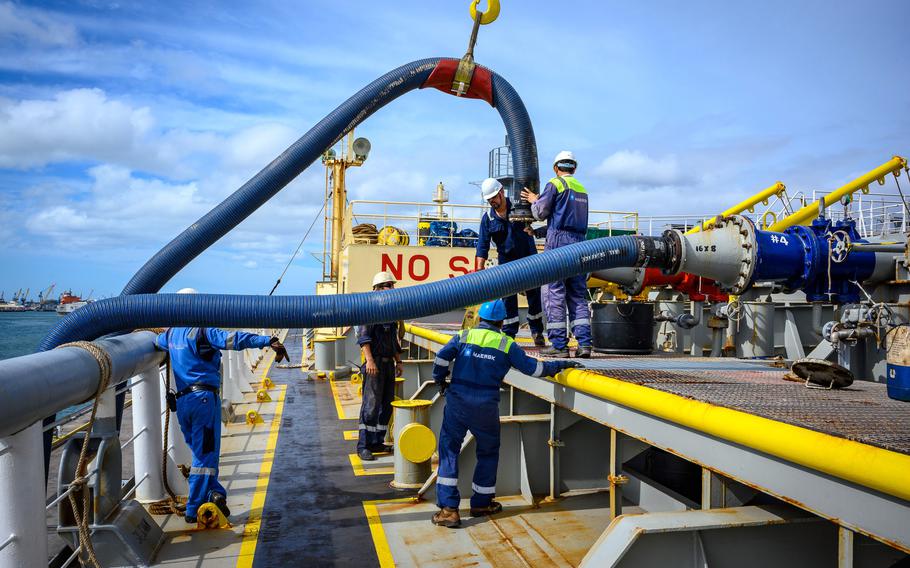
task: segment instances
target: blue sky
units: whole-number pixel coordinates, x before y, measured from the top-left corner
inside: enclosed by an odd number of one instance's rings
[[[44,287],[51,283],[100,296],[115,294],[154,252],[247,180],[344,99],[381,74],[408,61],[431,56],[462,56],[470,30],[466,1],[394,3],[357,1],[330,3],[250,2],[0,2],[0,290]],[[794,191],[833,188],[898,154],[910,153],[910,71],[910,3],[901,0],[780,2],[504,2],[499,20],[481,30],[475,58],[507,78],[523,98],[534,123],[542,165],[563,147],[575,151],[595,209],[637,210],[643,215],[717,212],[779,179]],[[418,91],[394,102],[357,129],[374,144],[368,164],[347,176],[351,198],[427,199],[438,181],[444,181],[455,201],[479,203],[474,181],[485,177],[487,150],[502,143],[503,129],[497,113],[479,101],[459,100],[434,91]],[[316,164],[176,277],[164,290],[192,286],[208,292],[267,293],[320,206],[324,171]],[[309,254],[302,254],[289,271],[279,293],[311,293],[322,268]],[[320,234],[312,235],[305,251],[321,252]]]

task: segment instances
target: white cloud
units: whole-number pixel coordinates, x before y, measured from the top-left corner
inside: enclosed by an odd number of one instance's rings
[[[88,196],[82,199],[38,209],[27,216],[24,227],[34,235],[48,237],[56,244],[81,248],[88,254],[106,249],[129,248],[137,243],[154,243],[170,237],[208,209],[209,205],[196,198],[198,191],[195,183],[171,184],[155,179],[135,178],[130,171],[119,166],[101,165],[90,169],[89,174],[93,179]]]
[[[600,165],[595,168],[595,173],[613,179],[619,186],[654,188],[661,187],[687,185],[694,181],[695,177],[684,171],[676,156],[671,154],[661,158],[653,158],[639,151],[621,150],[607,157]]]
[[[52,99],[0,100],[0,168],[34,168],[57,162],[82,160],[115,164],[129,168],[180,179],[199,178],[215,170],[223,174],[235,173],[248,177],[269,163],[300,135],[291,126],[274,122],[259,123],[224,134],[181,128],[162,130],[156,128],[157,121],[149,107],[132,105],[124,101],[110,98],[101,89],[75,89],[56,93]]]
[[[247,128],[228,138],[225,145],[223,158],[224,164],[236,170],[242,170],[253,167],[257,171],[269,163],[299,137],[299,133],[287,125],[274,123],[266,123]]]
[[[55,161],[78,159],[123,159],[141,146],[153,123],[150,110],[146,108],[133,108],[121,102],[108,99],[103,91],[96,89],[76,89],[58,93],[53,100],[25,100],[17,102],[0,102],[0,167],[26,167],[39,166]]]
[[[55,16],[42,12],[21,7],[9,2],[2,2],[0,6],[0,40],[10,39],[43,45],[60,46],[70,46],[76,44],[78,40],[78,36],[75,26]]]
[[[175,183],[140,175],[122,166],[102,164],[88,169],[89,183],[76,187],[60,182],[44,184],[39,188],[29,188],[23,191],[36,197],[32,200],[15,203],[15,215],[10,215],[11,227],[16,227],[16,234],[25,237],[34,249],[62,251],[74,258],[115,260],[131,266],[139,265],[158,249],[212,208],[237,186],[228,184],[220,173],[185,183]],[[227,268],[236,266],[270,275],[281,271],[322,202],[313,198],[313,177],[306,176],[292,184],[213,246],[204,257]],[[222,189],[221,193],[200,191],[200,185]],[[319,243],[319,230],[314,230],[309,242]],[[306,254],[297,261],[312,264],[311,258]],[[321,199],[322,188],[316,188]]]

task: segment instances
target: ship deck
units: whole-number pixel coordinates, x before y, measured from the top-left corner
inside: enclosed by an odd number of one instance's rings
[[[607,529],[616,526],[610,510],[610,483],[584,489],[566,487],[553,498],[502,478],[504,512],[492,518],[464,518],[462,530],[435,528],[429,520],[435,508],[432,490],[419,499],[391,488],[392,456],[380,454],[376,462],[361,462],[354,453],[359,404],[358,385],[345,378],[330,380],[315,378],[306,369],[282,368],[269,364],[258,370],[258,377],[268,376],[275,384],[271,402],[259,403],[251,399],[236,413],[242,418],[247,406],[260,410],[265,423],[251,426],[236,421],[223,429],[221,479],[229,492],[231,529],[195,530],[173,515],[156,517],[167,535],[155,561],[162,566],[277,566],[281,565],[410,566],[578,566]],[[619,432],[675,454],[717,473],[827,519],[838,518],[858,533],[906,550],[910,545],[910,533],[899,522],[910,510],[907,500],[865,488],[688,427],[683,427],[558,383],[511,373],[506,380],[513,392],[509,397],[516,420],[538,421],[557,406],[592,421]],[[756,415],[768,420],[845,439],[877,450],[907,455],[910,451],[910,413],[885,397],[880,384],[858,383],[843,391],[809,390],[801,384],[781,380],[785,370],[767,362],[681,357],[597,356],[583,363],[593,373],[668,396]],[[410,327],[406,337],[416,349],[437,350],[454,326],[421,324],[421,328]],[[303,330],[291,330],[285,342],[293,363],[308,357]],[[418,390],[432,364],[425,356],[412,362],[417,378],[404,396],[430,397]],[[623,499],[621,505],[624,515],[647,512],[634,500]],[[505,427],[502,465],[513,459]]]

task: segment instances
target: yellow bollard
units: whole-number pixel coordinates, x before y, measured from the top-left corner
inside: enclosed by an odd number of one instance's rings
[[[246,414],[246,423],[252,425],[259,424],[264,422],[260,414],[255,410],[249,410]]]
[[[257,391],[257,401],[260,402],[268,402],[272,400],[268,392],[264,389],[261,389]]]
[[[412,400],[400,400],[392,402],[395,446],[394,459],[394,476],[391,486],[400,489],[416,489],[421,487],[431,473],[431,458],[436,448],[436,437],[428,426],[431,401],[416,399]]]
[[[268,377],[264,377],[262,383],[262,388],[265,389],[271,389],[275,387],[275,385],[273,381]]]

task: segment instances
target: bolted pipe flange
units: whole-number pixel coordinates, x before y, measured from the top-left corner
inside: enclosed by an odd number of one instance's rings
[[[630,283],[621,285],[621,288],[624,293],[630,296],[638,296],[643,290],[646,270],[642,267],[634,267],[632,270],[634,280]]]
[[[676,229],[664,234],[671,241],[679,244],[679,260],[670,274],[686,272],[700,276],[714,279],[725,292],[737,295],[741,294],[751,286],[756,263],[756,235],[754,225],[750,219],[739,215],[735,215],[717,219],[713,225],[701,232],[686,235]]]

